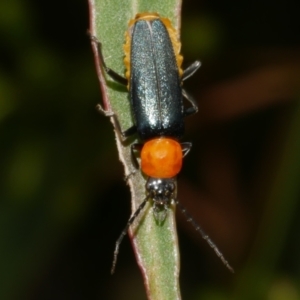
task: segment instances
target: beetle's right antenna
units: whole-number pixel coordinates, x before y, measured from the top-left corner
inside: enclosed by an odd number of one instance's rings
[[[117,261],[117,257],[119,252],[119,248],[121,243],[123,239],[126,235],[129,228],[141,212],[145,206],[149,199],[150,198],[146,198],[139,206],[134,213],[129,219],[126,225],[118,239],[117,239],[114,252],[113,261],[111,270],[111,274],[113,274],[114,273]]]
[[[199,232],[201,236],[208,244],[213,250],[230,272],[234,273],[234,270],[230,265],[216,245],[211,239],[205,232],[201,227],[192,217],[187,211],[183,205],[178,202],[178,200],[175,200],[176,204],[177,205],[178,205],[182,213],[186,218],[187,222],[190,222],[195,229],[195,230]]]

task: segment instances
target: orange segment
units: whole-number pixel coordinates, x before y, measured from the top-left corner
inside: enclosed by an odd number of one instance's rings
[[[181,145],[177,141],[173,139],[167,138],[157,138],[146,142],[143,147],[141,153],[141,168],[143,172],[148,176],[158,178],[171,178],[175,176],[180,172],[182,165],[182,161],[183,157]]]

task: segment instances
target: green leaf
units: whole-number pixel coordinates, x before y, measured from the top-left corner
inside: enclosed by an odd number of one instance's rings
[[[129,230],[137,260],[143,275],[147,294],[149,299],[173,299],[181,299],[179,287],[179,256],[175,218],[175,207],[170,208],[166,219],[162,224],[158,224],[153,216],[151,204],[149,202],[140,217]],[[121,75],[124,75],[123,53],[124,36],[128,26],[128,22],[135,17],[136,13],[147,12],[155,12],[170,19],[175,28],[179,29],[180,19],[181,1],[173,0],[160,1],[154,0],[127,1],[113,0],[89,0],[91,24],[90,32],[101,42],[104,60],[107,66]],[[119,119],[122,129],[125,130],[131,126],[132,122],[127,89],[116,83],[100,70],[96,46],[93,42],[92,44],[96,59],[96,66],[102,91],[103,103],[104,108],[115,113]],[[145,179],[139,171],[129,177],[128,182],[130,186],[132,197],[132,214],[136,209],[145,198]],[[130,150],[130,143],[136,142],[132,139],[123,145],[116,135],[119,157],[124,166],[126,176],[134,171],[132,164]]]

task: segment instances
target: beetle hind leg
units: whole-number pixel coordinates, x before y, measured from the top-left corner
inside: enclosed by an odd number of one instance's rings
[[[187,108],[184,113],[185,116],[188,116],[194,114],[198,112],[198,107],[197,103],[192,96],[187,93],[186,90],[182,89],[182,94],[184,98],[188,100],[191,104],[192,106]]]

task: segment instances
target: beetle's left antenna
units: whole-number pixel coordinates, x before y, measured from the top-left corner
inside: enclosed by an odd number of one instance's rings
[[[114,273],[117,261],[117,257],[119,252],[119,248],[121,243],[123,239],[126,235],[129,228],[138,216],[145,206],[149,199],[147,197],[139,206],[134,213],[130,218],[127,223],[116,242],[114,253],[113,261],[111,270],[111,274],[113,274]]]

